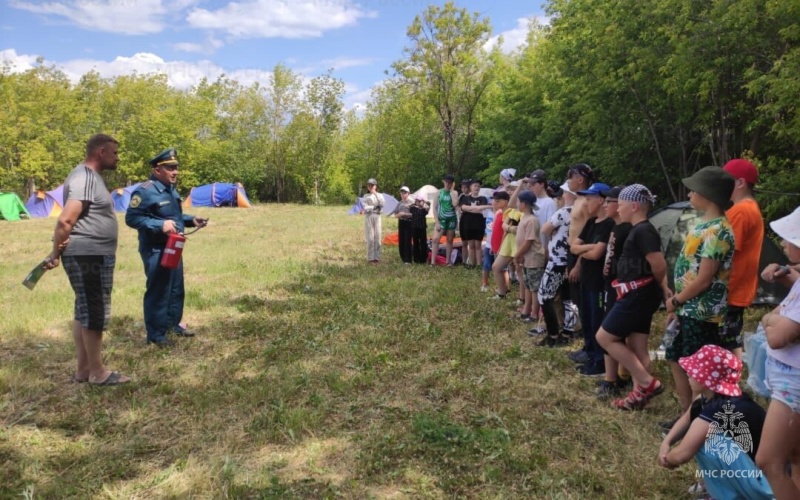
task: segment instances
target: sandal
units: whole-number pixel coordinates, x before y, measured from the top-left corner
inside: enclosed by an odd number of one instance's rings
[[[126,377],[123,379],[124,376],[119,372],[113,371],[104,381],[100,382],[89,382],[89,385],[96,386],[114,386],[124,384],[130,382],[130,379]]]
[[[664,386],[654,377],[652,383],[646,388],[637,385],[624,399],[616,399],[612,401],[612,406],[618,409],[626,411],[632,411],[644,409],[651,399],[664,392]]]

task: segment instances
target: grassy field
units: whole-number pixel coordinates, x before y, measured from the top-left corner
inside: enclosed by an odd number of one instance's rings
[[[185,254],[187,295],[185,319],[199,334],[168,351],[145,345],[141,309],[144,277],[134,231],[121,224],[111,327],[104,347],[108,365],[133,377],[134,383],[116,388],[96,388],[70,383],[74,357],[69,327],[73,297],[62,269],[47,274],[32,293],[19,284],[27,271],[47,253],[54,220],[1,223],[0,274],[2,329],[0,333],[0,497],[7,498],[371,498],[679,498],[694,479],[693,465],[671,472],[655,466],[660,437],[655,423],[675,416],[679,405],[669,390],[644,413],[624,414],[594,400],[594,381],[578,376],[562,350],[535,348],[508,303],[495,303],[479,292],[479,271],[401,265],[395,247],[384,248],[384,261],[378,267],[366,264],[361,218],[344,215],[346,208],[268,205],[249,210],[197,210],[196,215],[211,216],[210,227],[190,237]],[[655,365],[663,381],[669,380],[666,365]],[[384,232],[395,224],[385,219]]]

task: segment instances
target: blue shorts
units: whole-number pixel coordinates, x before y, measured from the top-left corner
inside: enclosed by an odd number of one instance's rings
[[[495,260],[495,256],[491,253],[491,249],[487,246],[483,248],[483,270],[488,272],[492,272],[492,266]]]
[[[800,413],[800,369],[788,365],[770,356],[767,356],[766,367],[767,381],[767,385],[771,392],[772,399],[777,400],[785,404],[795,413]]]

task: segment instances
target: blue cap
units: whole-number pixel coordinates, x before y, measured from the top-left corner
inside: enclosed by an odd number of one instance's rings
[[[178,158],[177,151],[173,148],[168,148],[155,157],[151,159],[148,163],[154,168],[158,166],[173,165],[178,165]]]
[[[607,184],[597,182],[593,184],[586,190],[578,191],[577,194],[587,196],[603,196],[603,194],[611,189]]]
[[[526,190],[521,193],[518,197],[519,202],[526,204],[534,209],[538,209],[538,206],[536,204],[537,198],[530,190]]]

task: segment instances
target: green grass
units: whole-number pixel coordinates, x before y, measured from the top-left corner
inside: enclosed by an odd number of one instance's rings
[[[345,216],[345,208],[268,205],[249,210],[197,210],[198,215],[211,217],[211,226],[190,238],[185,253],[187,295],[185,319],[199,335],[166,352],[145,345],[141,309],[144,278],[134,232],[121,224],[112,320],[104,350],[108,365],[133,377],[132,385],[99,389],[69,383],[74,357],[69,328],[73,297],[62,269],[47,274],[32,293],[19,285],[26,272],[47,253],[54,220],[1,223],[0,273],[2,328],[0,338],[0,497],[71,498],[323,498],[339,496],[349,498],[682,498],[695,475],[691,465],[672,472],[655,466],[660,438],[655,423],[674,416],[679,406],[669,390],[644,413],[622,414],[594,400],[594,382],[576,375],[563,350],[536,349],[506,303],[491,302],[480,292],[478,271],[400,265],[395,247],[387,247],[380,266],[366,264],[361,218]],[[664,364],[655,365],[662,380],[670,380]],[[384,232],[395,224],[387,219]]]

